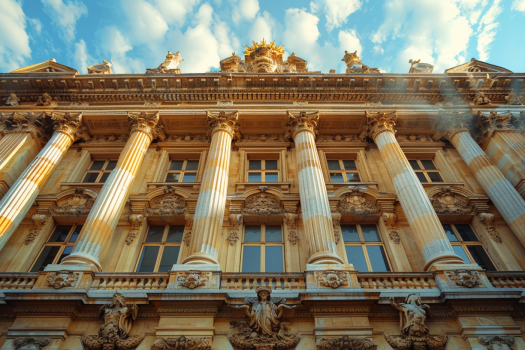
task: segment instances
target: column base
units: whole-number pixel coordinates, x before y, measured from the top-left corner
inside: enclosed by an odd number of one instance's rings
[[[317,264],[315,265],[322,264],[326,264],[335,265],[344,264],[344,261],[338,256],[331,252],[325,251],[324,252],[320,252],[316,253],[311,256],[310,257],[307,263],[308,264]]]
[[[205,253],[199,252],[200,253],[195,253],[189,256],[182,261],[182,264],[189,265],[211,265],[209,264],[219,265],[219,263],[216,258],[210,255]]]
[[[97,273],[102,271],[102,267],[96,258],[86,254],[85,256],[77,253],[75,254],[76,253],[70,255],[63,259],[59,266],[62,266],[62,269],[67,269],[69,265],[84,265],[93,266],[97,269]]]
[[[465,264],[465,262],[459,256],[455,255],[444,255],[442,256],[438,256],[431,260],[426,263],[423,269],[425,271],[432,271],[433,267],[436,266],[454,265],[455,266],[460,265],[465,266],[470,265],[472,264]],[[479,267],[478,265],[474,264],[474,265]]]

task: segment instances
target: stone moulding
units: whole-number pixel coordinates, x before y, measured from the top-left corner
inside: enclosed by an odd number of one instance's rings
[[[181,336],[179,337],[161,338],[157,339],[153,345],[151,346],[150,350],[210,350],[211,346],[206,338],[198,338]]]
[[[14,343],[15,347],[16,350],[42,350],[42,348],[46,346],[50,343],[51,339],[47,337],[29,337],[25,338],[19,338],[15,339]]]
[[[371,340],[366,338],[350,337],[345,335],[339,338],[328,338],[330,339],[322,338],[320,341],[319,345],[317,345],[317,350],[377,350],[377,345]]]

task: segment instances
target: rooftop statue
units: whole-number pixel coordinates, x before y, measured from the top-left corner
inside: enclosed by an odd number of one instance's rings
[[[163,73],[171,73],[180,74],[180,69],[178,68],[181,62],[185,60],[180,56],[180,50],[175,53],[171,53],[169,50],[165,60],[158,68],[154,69],[147,69],[146,74]]]
[[[229,57],[220,62],[222,72],[242,72],[265,73],[284,73],[307,72],[307,63],[304,59],[297,57],[294,52],[288,57],[286,61],[283,61],[284,47],[275,45],[275,40],[268,44],[263,38],[262,43],[253,42],[252,46],[245,46],[245,58],[243,60],[234,53]]]
[[[110,74],[112,73],[111,68],[113,62],[108,62],[104,59],[102,64],[98,64],[87,67],[88,73],[89,74]]]
[[[434,66],[430,64],[426,63],[420,63],[421,60],[414,60],[410,59],[408,63],[411,63],[411,67],[409,71],[409,73],[432,73]]]
[[[379,68],[370,68],[362,63],[358,55],[357,56],[357,50],[352,53],[345,51],[345,55],[342,60],[346,63],[347,67],[346,73],[348,74],[355,73],[353,74],[368,73],[380,73]]]

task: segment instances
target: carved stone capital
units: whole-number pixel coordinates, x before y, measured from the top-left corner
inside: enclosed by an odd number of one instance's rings
[[[151,350],[187,350],[191,349],[200,350],[210,350],[211,346],[207,339],[203,338],[199,338],[180,336],[181,337],[159,338],[157,339],[150,349]]]
[[[450,140],[456,133],[461,132],[470,132],[473,125],[472,120],[472,115],[468,112],[456,112],[448,113],[442,112],[440,121],[436,126],[436,133],[432,136],[435,141],[442,139]]]
[[[400,237],[399,233],[396,229],[396,227],[397,215],[393,213],[388,213],[384,212],[382,216],[384,222],[386,227],[387,227],[388,233],[389,238],[396,244],[400,244]]]
[[[26,238],[25,243],[27,245],[34,241],[41,231],[43,227],[47,222],[49,218],[45,215],[39,214],[34,214],[32,217],[34,224],[33,230],[28,234]]]
[[[363,131],[360,136],[360,139],[363,139],[368,136],[374,140],[381,132],[389,131],[395,134],[395,127],[397,119],[397,115],[395,111],[388,113],[382,112],[374,113],[366,111],[365,112],[367,119],[366,123],[363,127]]]
[[[333,227],[334,235],[334,239],[336,244],[338,244],[340,242],[342,234],[341,233],[340,220],[341,222],[341,213],[337,212],[332,212],[331,214]]]
[[[64,134],[71,138],[73,142],[79,139],[81,139],[88,142],[91,138],[87,131],[87,127],[82,124],[82,113],[64,112],[53,112],[51,114],[51,118],[54,124],[54,128],[55,132],[59,132]]]
[[[478,338],[479,342],[487,347],[488,350],[508,350],[513,349],[513,345],[515,344],[515,339],[510,336],[484,336]]]
[[[497,131],[513,131],[515,130],[512,124],[514,119],[510,112],[503,112],[499,113],[496,111],[486,112],[480,111],[478,119],[477,124],[481,132],[481,136],[480,140],[479,140],[481,144],[486,144],[494,134]]]
[[[207,120],[209,127],[209,135],[211,135],[217,131],[223,131],[227,132],[231,135],[233,139],[240,139],[239,127],[238,120],[238,112],[236,111],[229,113],[224,112],[226,111],[220,111],[217,113],[207,112]]]
[[[304,111],[299,112],[299,114],[295,114],[289,111],[288,112],[289,120],[286,126],[287,126],[289,135],[294,139],[297,134],[302,131],[307,131],[311,132],[316,136],[318,132],[319,114],[318,111],[308,114]]]
[[[299,216],[296,212],[285,212],[284,217],[284,221],[286,225],[288,234],[287,237],[289,241],[292,245],[296,245],[298,243],[297,226],[297,220]]]
[[[350,337],[348,335],[344,335],[339,338],[328,338],[330,339],[322,338],[320,341],[319,345],[317,345],[317,350],[377,350],[377,345],[371,340],[366,338]]]
[[[155,112],[128,112],[128,120],[131,125],[130,129],[130,133],[138,132],[142,132],[148,135],[151,140],[159,139],[159,140],[163,141],[167,138],[163,130],[163,126],[159,124],[159,111]]]
[[[16,113],[0,113],[0,133],[4,134],[11,133],[30,133],[33,139],[34,139],[40,142],[45,135],[45,114],[43,113],[36,114],[31,112],[25,113],[14,112]]]
[[[495,214],[482,212],[483,213],[478,213],[478,217],[481,222],[485,227],[490,236],[494,241],[498,243],[502,243],[502,239],[494,226],[494,222],[495,218],[494,215]]]
[[[235,213],[237,214],[230,214],[229,217],[230,228],[230,232],[227,239],[228,239],[230,245],[235,245],[240,238],[240,226],[242,226],[243,219],[243,215],[241,214]]]
[[[41,349],[46,346],[51,342],[50,338],[46,337],[28,337],[26,338],[18,338],[14,340],[15,349],[18,350],[43,350]]]
[[[190,243],[191,242],[191,238],[193,227],[194,218],[194,214],[185,213],[185,231],[183,239],[183,241],[187,247]]]
[[[139,214],[131,214],[129,217],[129,221],[131,225],[131,228],[126,238],[126,244],[129,245],[133,242],[141,227],[144,219],[143,215]]]

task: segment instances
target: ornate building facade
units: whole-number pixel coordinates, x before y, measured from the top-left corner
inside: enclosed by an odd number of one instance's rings
[[[525,117],[523,75],[476,59],[438,74],[431,65],[412,60],[407,74],[382,73],[363,64],[356,53],[345,52],[346,74],[309,72],[306,61],[293,54],[283,60],[284,48],[263,41],[245,49],[244,58],[234,54],[220,62],[221,72],[184,74],[181,54],[169,52],[165,62],[143,74],[112,74],[110,61],[89,67],[87,76],[52,60],[0,75],[0,343],[3,349],[115,349],[320,350],[367,349],[423,350],[524,349],[525,307],[521,306],[525,287]]]

